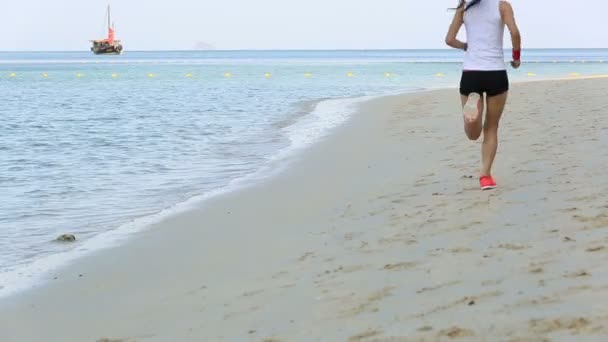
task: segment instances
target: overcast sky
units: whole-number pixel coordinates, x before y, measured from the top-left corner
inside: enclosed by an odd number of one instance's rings
[[[154,50],[193,49],[198,42],[209,44],[218,49],[371,49],[444,48],[443,39],[452,14],[445,9],[455,6],[457,0],[170,0],[113,0],[112,11],[117,30],[117,38],[122,39],[126,50]],[[88,40],[105,36],[104,23],[106,0],[4,0],[0,9],[2,16],[0,23],[0,50],[89,50]],[[608,47],[608,0],[512,0],[523,37],[524,47]]]

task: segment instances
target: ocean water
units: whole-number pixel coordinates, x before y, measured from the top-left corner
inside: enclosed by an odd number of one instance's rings
[[[290,156],[323,138],[352,115],[358,102],[377,95],[458,86],[462,53],[452,50],[386,50],[382,51],[268,51],[126,52],[120,56],[96,56],[81,52],[0,52],[0,91],[3,95],[0,115],[0,297],[41,282],[54,269],[82,255],[122,241],[152,222],[220,193],[263,179],[287,164]],[[596,50],[525,50],[523,67],[510,73],[511,81],[608,74],[608,49]],[[54,238],[63,233],[76,234],[78,241],[73,244],[54,243]]]

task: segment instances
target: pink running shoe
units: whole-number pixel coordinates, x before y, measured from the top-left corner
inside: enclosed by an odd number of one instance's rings
[[[480,184],[481,190],[487,190],[494,189],[497,187],[496,183],[492,177],[490,176],[484,176],[480,177]]]

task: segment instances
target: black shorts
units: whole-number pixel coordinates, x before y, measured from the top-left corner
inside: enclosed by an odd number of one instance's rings
[[[509,90],[509,82],[507,72],[506,70],[501,70],[499,71],[463,71],[460,83],[460,93],[465,96],[467,96],[473,92],[481,94],[485,93],[489,97],[499,95]]]

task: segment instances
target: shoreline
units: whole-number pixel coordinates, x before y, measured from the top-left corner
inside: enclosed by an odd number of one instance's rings
[[[133,218],[111,230],[103,231],[89,239],[82,241],[78,241],[72,249],[48,255],[0,276],[0,301],[23,292],[43,287],[53,280],[49,274],[62,270],[82,258],[105,251],[112,248],[120,247],[127,243],[139,233],[162,221],[189,211],[196,210],[214,197],[240,191],[266,182],[275,175],[290,167],[291,160],[311,146],[316,144],[330,136],[332,131],[336,129],[355,114],[357,105],[368,100],[386,95],[372,95],[334,98],[326,98],[315,100],[302,104],[308,110],[294,119],[289,117],[290,124],[280,128],[289,144],[268,157],[268,161],[253,172],[231,180],[227,185],[199,194],[182,201],[161,209],[153,214]],[[329,106],[333,104],[338,106],[328,111],[322,106]],[[10,280],[22,274],[16,285]],[[336,112],[346,112],[336,118]],[[322,118],[318,115],[329,114]],[[333,122],[322,122],[328,119]],[[312,116],[318,116],[313,121]],[[50,239],[48,243],[55,243]],[[306,136],[307,140],[300,137]]]
[[[102,338],[132,338],[138,341],[160,341],[180,335],[182,341],[198,338],[283,338],[300,340],[317,336],[332,325],[311,318],[307,309],[333,321],[364,323],[377,336],[392,332],[418,334],[417,327],[387,328],[387,311],[400,317],[398,309],[382,302],[388,296],[398,296],[399,279],[412,279],[419,291],[425,288],[418,278],[407,276],[409,272],[419,277],[428,270],[434,277],[445,278],[445,274],[421,266],[436,257],[455,255],[450,262],[468,271],[475,265],[476,247],[484,243],[464,235],[464,228],[452,230],[453,226],[471,225],[476,233],[495,242],[482,228],[488,228],[488,220],[498,224],[508,223],[496,204],[504,204],[510,214],[527,213],[535,221],[540,216],[559,226],[557,219],[525,208],[529,196],[542,198],[552,192],[533,182],[528,190],[508,181],[498,192],[478,193],[470,180],[463,185],[462,176],[474,173],[479,150],[464,142],[458,115],[453,115],[450,122],[443,121],[459,100],[449,88],[376,98],[363,104],[360,111],[332,132],[330,136],[301,153],[285,171],[259,184],[214,198],[213,202],[152,225],[124,244],[80,259],[59,273],[58,281],[38,289],[6,298],[8,309],[0,306],[0,322],[0,331],[9,331],[8,341],[28,341],[32,334],[44,332],[46,340],[94,340]],[[545,81],[536,88],[526,82],[513,82],[514,102],[532,113],[557,104],[526,102],[516,97],[528,94],[549,97],[548,90],[579,88],[593,90],[588,82],[605,86],[607,81],[571,78],[559,81]],[[510,251],[524,255],[517,262],[524,262],[530,256],[520,241],[497,231],[501,238],[514,241],[496,247],[503,258],[511,258]],[[395,226],[424,224],[436,231],[425,246],[413,240],[425,240],[414,231],[401,230],[395,235]],[[65,317],[53,317],[40,325],[40,331],[25,331],[29,323],[60,307]],[[498,154],[497,169],[505,165],[520,165],[515,150]],[[509,172],[536,179],[535,172],[525,170],[543,166],[529,158],[525,167]],[[447,160],[449,154],[432,147],[445,143],[449,150],[463,150],[463,160]],[[487,204],[492,216],[463,204],[463,200]],[[457,246],[458,251],[436,250],[430,247],[445,247],[448,239],[472,246]],[[330,332],[339,340],[357,335],[352,329]],[[281,321],[278,314],[282,308],[297,323],[268,321],[265,317]],[[500,297],[499,290],[475,296],[475,301]],[[105,332],[92,321],[100,317],[112,323]],[[529,221],[515,218],[514,228],[521,234]],[[64,330],[60,323],[79,321],[75,331]],[[214,325],[203,327],[197,327],[195,321],[203,318]],[[175,328],[161,322],[171,322],[178,317],[184,319]],[[273,300],[275,296],[290,301],[287,308]],[[191,270],[207,272],[222,279],[210,279]],[[462,213],[482,215],[478,224]],[[517,135],[526,127],[507,128],[507,132]],[[513,149],[514,139],[508,137],[503,140],[508,149]],[[441,271],[456,276],[455,272],[437,264]],[[226,312],[222,320],[215,317],[213,311]],[[508,126],[515,124],[508,106]],[[227,329],[236,325],[244,329],[234,333]],[[119,321],[130,317],[136,321],[128,324]],[[442,206],[425,208],[430,202]],[[321,324],[318,328],[300,322]],[[445,198],[450,196],[457,200],[455,204]],[[459,284],[467,285],[467,279],[460,279]]]

